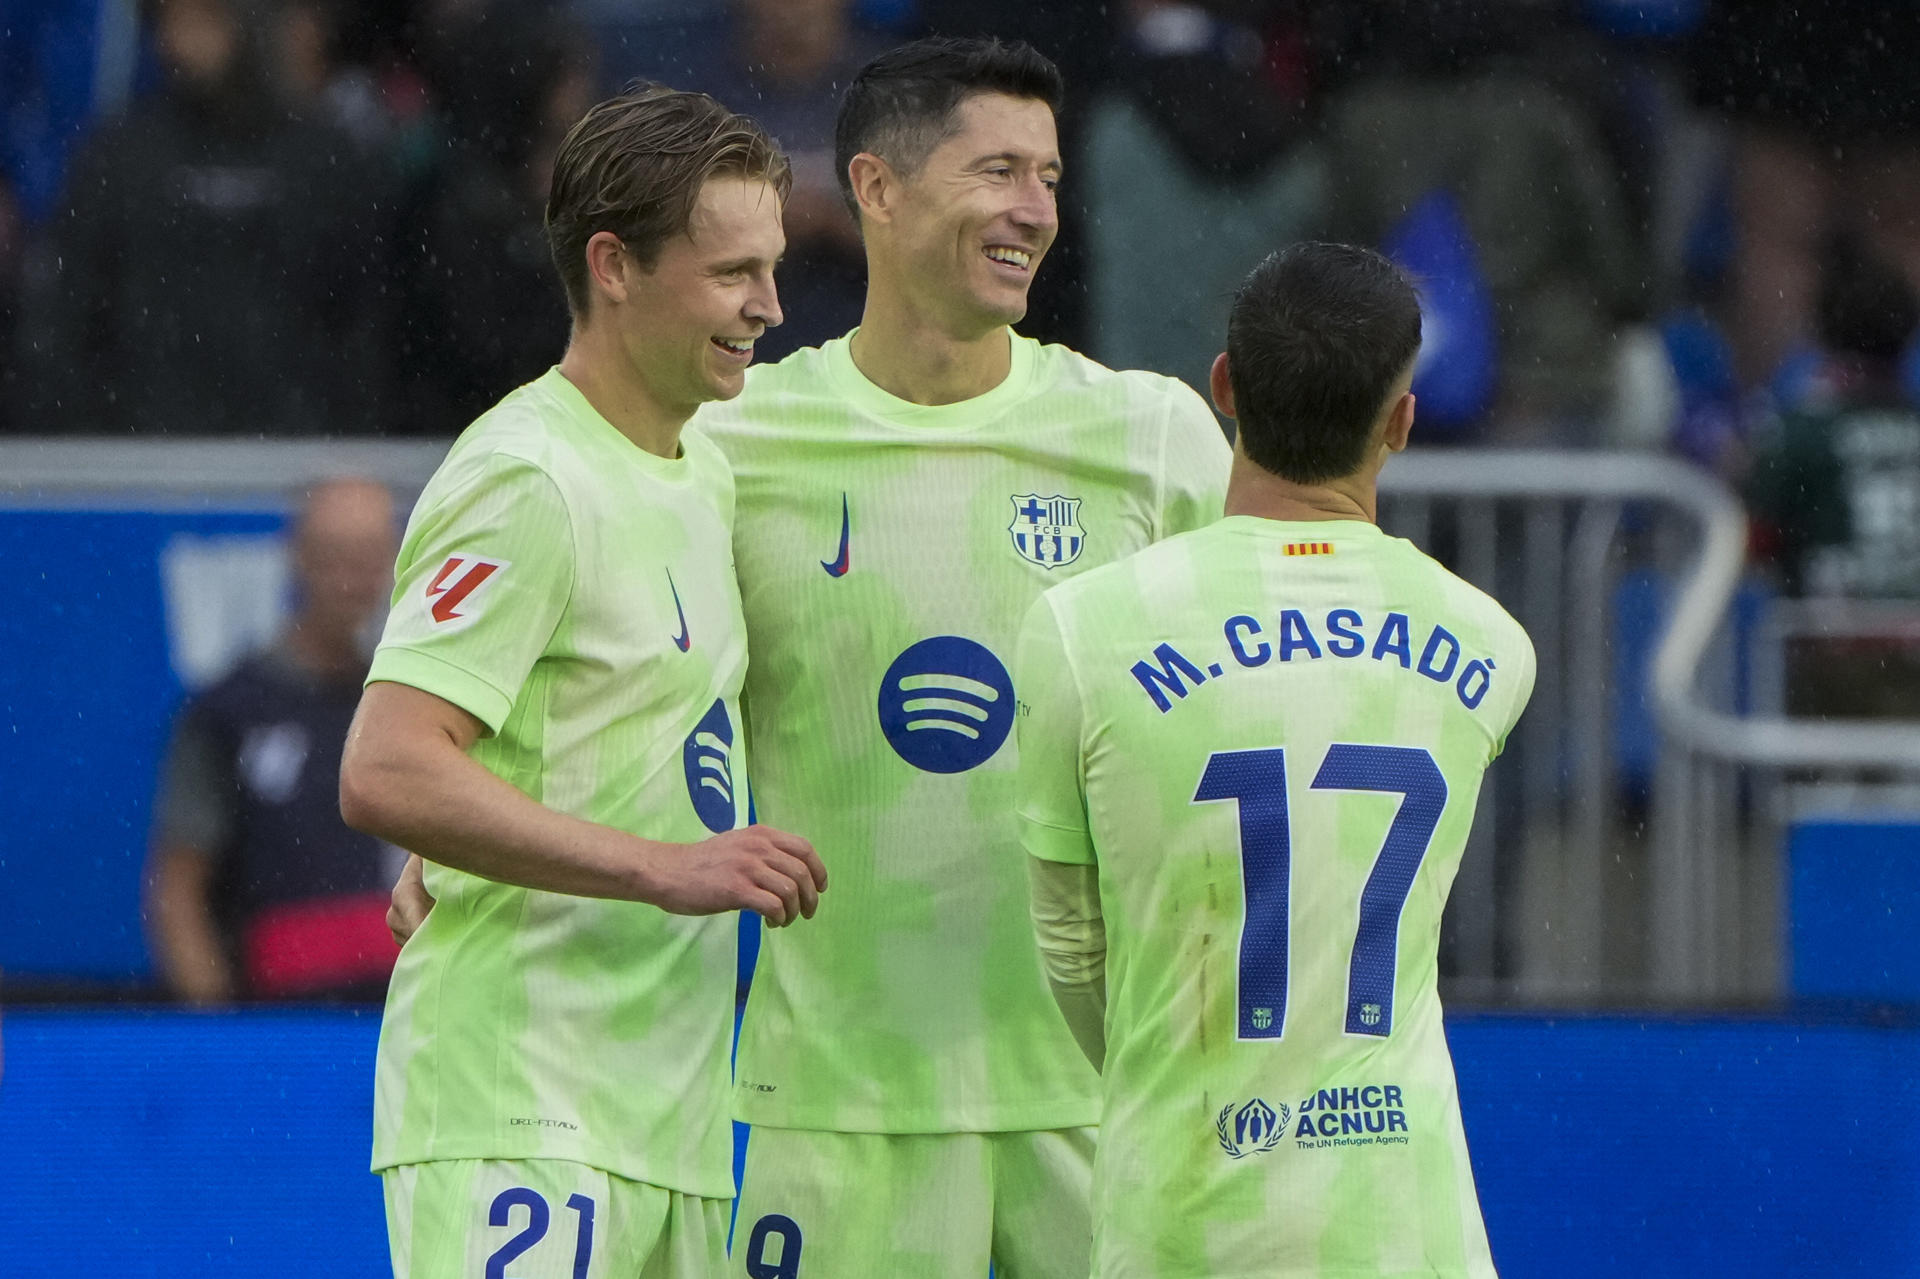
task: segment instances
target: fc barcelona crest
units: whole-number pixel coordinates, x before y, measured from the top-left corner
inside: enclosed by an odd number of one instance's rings
[[[1054,495],[1050,497],[1028,494],[1013,496],[1014,517],[1009,530],[1015,549],[1023,559],[1050,570],[1074,562],[1080,555],[1085,543],[1085,534],[1077,519],[1081,499]]]

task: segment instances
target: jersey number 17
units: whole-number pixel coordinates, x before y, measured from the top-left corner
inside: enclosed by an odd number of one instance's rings
[[[1391,1033],[1399,919],[1421,862],[1426,855],[1447,800],[1448,787],[1429,751],[1419,748],[1334,743],[1328,750],[1310,787],[1315,790],[1388,792],[1403,797],[1362,891],[1356,935],[1350,957],[1345,1032],[1383,1037]],[[1215,752],[1208,760],[1192,802],[1237,801],[1245,911],[1238,961],[1238,1038],[1275,1040],[1283,1035],[1288,991],[1291,849],[1284,748]]]

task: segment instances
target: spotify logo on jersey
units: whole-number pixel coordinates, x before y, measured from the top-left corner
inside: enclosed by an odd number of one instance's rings
[[[877,703],[881,730],[892,748],[909,764],[924,771],[947,774],[969,771],[990,759],[1008,736],[1014,716],[1013,688],[1007,669],[991,651],[970,639],[942,635],[915,643],[896,658],[883,678]]]
[[[731,760],[734,730],[725,702],[717,699],[683,744],[683,764],[689,796],[696,813],[706,827],[717,834],[736,827],[736,808]]]

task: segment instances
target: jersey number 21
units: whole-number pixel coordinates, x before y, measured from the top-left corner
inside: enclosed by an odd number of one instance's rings
[[[1404,796],[1362,891],[1357,929],[1350,960],[1345,1032],[1383,1037],[1391,1033],[1399,918],[1446,804],[1448,787],[1428,750],[1404,747],[1334,744],[1328,750],[1310,787],[1315,790],[1388,792]],[[1238,971],[1238,1038],[1279,1038],[1283,1034],[1288,990],[1290,902],[1290,834],[1284,749],[1217,752],[1209,757],[1192,802],[1237,801],[1245,907]]]

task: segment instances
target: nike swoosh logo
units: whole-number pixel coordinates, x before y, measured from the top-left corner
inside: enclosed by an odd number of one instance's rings
[[[683,653],[690,649],[690,634],[682,607],[677,594],[677,589],[674,585],[669,569],[667,574],[680,623],[680,633],[673,637],[673,641]]]
[[[847,495],[843,492],[842,526],[837,557],[834,561],[822,561],[821,566],[831,577],[838,578],[843,576],[849,571],[849,534],[850,528]]]

